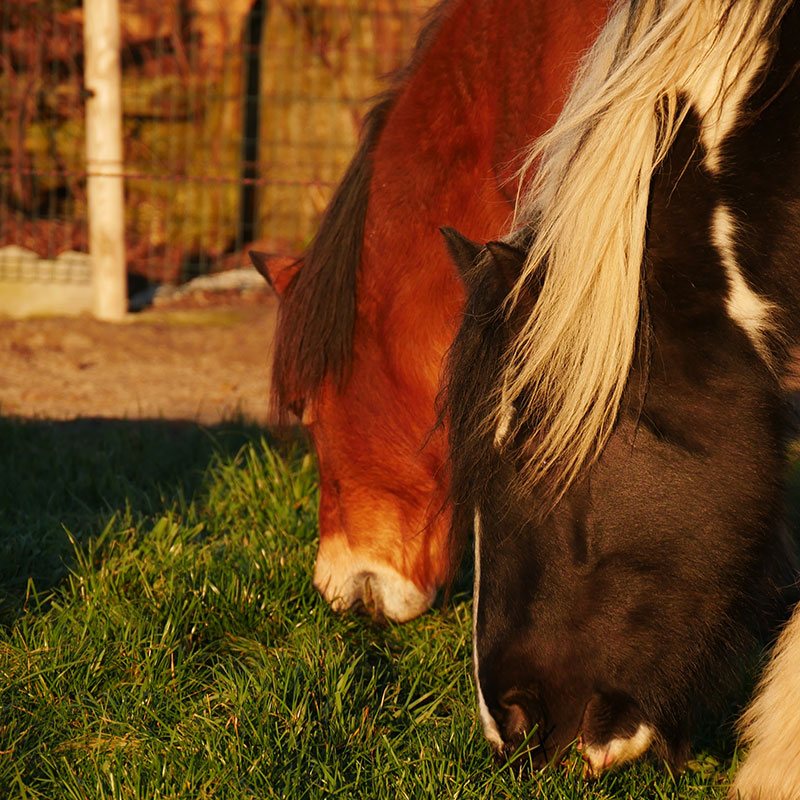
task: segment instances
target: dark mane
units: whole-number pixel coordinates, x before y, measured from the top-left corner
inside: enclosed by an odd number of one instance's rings
[[[315,237],[302,258],[302,265],[286,289],[280,306],[275,337],[272,377],[273,405],[280,416],[316,395],[325,377],[329,375],[340,385],[346,376],[351,362],[356,311],[356,292],[373,167],[373,152],[391,111],[406,82],[414,72],[445,15],[445,11],[456,0],[442,0],[428,13],[409,63],[393,75],[390,88],[379,95],[365,118],[357,151],[324,214]]]

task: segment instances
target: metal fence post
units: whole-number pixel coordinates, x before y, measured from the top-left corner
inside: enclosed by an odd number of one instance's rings
[[[121,320],[127,311],[124,223],[122,122],[120,59],[120,25],[118,0],[84,0],[84,24],[86,111],[87,200],[88,204],[89,247],[92,260],[93,310],[96,317],[106,320]]]

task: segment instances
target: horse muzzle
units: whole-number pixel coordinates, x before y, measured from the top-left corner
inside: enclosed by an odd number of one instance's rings
[[[400,574],[393,566],[379,561],[365,553],[354,551],[337,537],[333,541],[324,540],[320,542],[314,574],[313,584],[335,612],[344,612],[350,610],[366,614],[376,621],[386,620],[404,622],[423,614],[431,605],[435,596],[435,589],[423,590],[408,578]]]

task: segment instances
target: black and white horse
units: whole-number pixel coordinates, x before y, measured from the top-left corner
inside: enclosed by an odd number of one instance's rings
[[[736,669],[755,640],[780,616],[793,575],[783,527],[782,477],[788,424],[780,382],[800,331],[800,4],[792,0],[632,0],[619,4],[586,60],[560,120],[530,154],[539,171],[510,241],[479,248],[449,232],[449,244],[469,292],[464,321],[450,355],[447,399],[452,453],[453,535],[461,543],[475,530],[474,656],[480,709],[486,735],[498,751],[514,749],[526,738],[538,746],[533,757],[544,763],[576,739],[592,774],[635,757],[653,746],[674,763],[686,757],[692,710]],[[800,620],[787,626],[758,698],[746,717],[744,734],[752,749],[733,789],[746,798],[800,798]]]

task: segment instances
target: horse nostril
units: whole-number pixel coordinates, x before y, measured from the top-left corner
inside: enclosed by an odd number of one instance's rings
[[[374,576],[370,573],[363,574],[362,589],[362,600],[364,607],[370,615],[373,615],[377,604],[377,597],[373,594],[372,581]]]
[[[520,704],[513,704],[507,708],[507,727],[514,732],[512,735],[525,735],[530,727],[530,721],[527,714]]]
[[[350,607],[351,611],[371,618],[374,623],[383,624],[386,620],[384,613],[381,594],[376,582],[376,576],[370,572],[363,572],[357,576],[357,593]]]
[[[506,745],[506,749],[512,754],[523,743],[531,728],[531,722],[528,715],[522,706],[516,702],[503,706],[505,714],[503,725],[503,738]]]
[[[502,699],[500,703],[501,711],[499,719],[503,742],[502,752],[498,754],[508,762],[513,762],[521,773],[530,768],[539,769],[547,765],[550,759],[546,745],[546,736],[542,734],[541,722],[536,719],[538,716],[529,705],[526,699],[520,702],[520,692],[509,692],[511,698]]]

